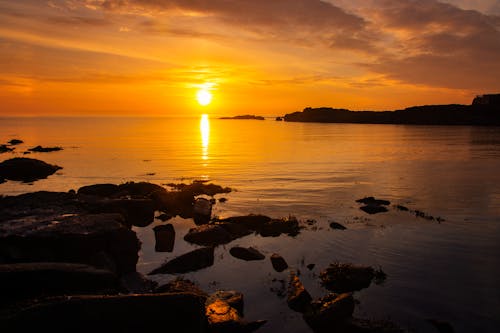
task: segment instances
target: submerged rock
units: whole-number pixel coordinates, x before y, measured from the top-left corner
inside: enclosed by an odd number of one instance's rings
[[[344,330],[338,330],[339,327],[345,326],[348,321],[352,316],[354,309],[355,303],[351,293],[344,293],[342,294],[330,294],[318,300],[311,302],[310,307],[306,313],[304,313],[303,317],[307,324],[316,332],[333,332],[331,331],[351,332]]]
[[[155,235],[155,252],[172,252],[174,247],[175,239],[175,232],[174,228],[172,224],[168,224],[164,225],[160,225],[153,228]]]
[[[8,144],[12,145],[16,145],[24,143],[24,141],[19,139],[10,139],[12,140],[8,141]]]
[[[56,165],[52,165],[39,160],[28,158],[21,158],[17,157],[12,159],[6,160],[0,163],[0,178],[17,181],[30,182],[46,178],[62,168],[62,167]]]
[[[167,274],[184,273],[199,270],[213,265],[214,261],[214,247],[203,247],[184,254],[169,261],[164,264],[158,268],[155,269],[147,275],[163,274]]]
[[[241,247],[234,247],[230,249],[230,253],[233,257],[247,261],[250,261],[261,260],[265,259],[265,256],[256,249],[252,247],[247,248]]]
[[[281,272],[288,268],[288,265],[283,257],[278,254],[275,253],[271,255],[270,259],[273,267],[275,271],[280,272]]]
[[[368,266],[356,266],[351,264],[339,263],[334,263],[329,265],[330,266],[320,273],[320,277],[324,286],[329,290],[340,293],[355,291],[368,287],[374,279],[385,280],[385,274],[381,270],[377,271]]]
[[[337,230],[346,230],[347,228],[341,224],[340,224],[336,222],[332,221],[330,224],[330,228]]]
[[[35,152],[49,152],[60,151],[64,149],[61,147],[43,147],[39,145],[38,146],[28,149],[28,151]]]
[[[209,224],[211,225],[205,224],[189,230],[188,234],[185,235],[184,240],[191,243],[208,246],[211,245],[213,246],[228,243],[234,239],[229,232],[220,225]]]
[[[307,291],[302,283],[296,274],[297,273],[291,272],[287,293],[287,303],[290,309],[299,312],[304,313],[309,310],[312,299],[310,295]]]

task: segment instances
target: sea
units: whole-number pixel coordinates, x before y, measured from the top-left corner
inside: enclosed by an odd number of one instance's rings
[[[232,193],[215,195],[228,201],[215,203],[213,215],[221,218],[239,215],[262,214],[277,218],[294,216],[306,226],[297,236],[265,237],[250,235],[216,248],[214,265],[203,270],[180,275],[193,281],[206,291],[237,290],[244,294],[246,320],[268,320],[258,332],[312,332],[300,315],[287,307],[285,293],[289,271],[279,273],[273,270],[269,258],[274,252],[283,256],[292,270],[296,272],[313,298],[325,296],[328,292],[321,284],[319,273],[334,261],[381,268],[388,276],[382,284],[375,284],[354,294],[357,303],[354,316],[358,318],[391,321],[412,332],[439,332],[431,323],[433,319],[448,323],[457,332],[498,332],[500,328],[500,127],[295,123],[273,120],[223,120],[211,115],[200,115],[195,117],[159,118],[82,117],[0,118],[0,144],[15,138],[25,141],[14,152],[0,154],[0,161],[14,157],[31,157],[64,167],[55,174],[30,184],[10,181],[0,185],[0,195],[14,195],[41,190],[67,191],[91,184],[146,181],[157,184],[184,183],[201,180],[233,188]],[[165,223],[156,219],[150,226],[134,229],[142,243],[137,270],[146,274],[166,261],[198,247],[184,242],[183,237],[194,224],[193,220],[176,217]],[[172,222],[176,231],[176,242],[173,253],[155,252],[153,226]],[[370,215],[361,210],[356,200],[368,196],[389,200],[388,212]],[[254,247],[267,256],[263,261],[243,261],[230,256],[229,248],[236,246]],[[46,147],[60,146],[64,150],[56,152],[23,154],[27,149],[39,145]],[[159,283],[167,282],[178,276],[165,274],[149,276]],[[328,225],[332,222],[342,223],[348,230],[334,230]],[[410,211],[397,210],[396,205],[406,206]]]

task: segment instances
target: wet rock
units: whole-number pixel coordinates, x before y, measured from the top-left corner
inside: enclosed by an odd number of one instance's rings
[[[262,215],[255,215],[252,214],[244,216],[237,216],[226,218],[227,219],[218,220],[218,222],[223,223],[230,224],[241,225],[249,229],[254,231],[259,230],[263,227],[263,225],[271,221],[270,217]]]
[[[38,303],[9,315],[0,318],[2,329],[8,332],[27,332],[35,329],[44,332],[90,332],[94,331],[111,332],[157,332],[158,328],[167,326],[176,332],[189,333],[206,332],[206,323],[204,299],[197,295],[186,293],[166,293],[164,294],[125,295],[101,296],[76,296],[53,299],[49,301]]]
[[[169,220],[173,218],[173,216],[169,214],[165,213],[163,213],[156,217],[156,218],[164,222]]]
[[[0,264],[0,294],[3,296],[1,302],[8,300],[70,294],[93,294],[118,293],[118,280],[115,274],[109,271],[82,264],[38,262],[40,263],[28,263]]]
[[[366,205],[390,205],[390,201],[379,199],[377,199],[373,197],[367,197],[360,199],[356,200],[356,202],[365,204]]]
[[[374,214],[386,212],[389,210],[386,207],[377,205],[368,205],[360,207],[360,209],[369,214]]]
[[[175,232],[174,228],[172,224],[168,224],[164,225],[160,225],[153,228],[155,235],[155,252],[172,252],[174,247],[175,239]]]
[[[87,201],[85,204],[85,208],[92,213],[116,213],[121,214],[124,218],[126,225],[131,226],[145,227],[154,221],[155,206],[153,200],[141,198],[128,199],[108,199],[97,201]]]
[[[393,323],[389,321],[379,321],[355,318],[351,318],[346,324],[343,328],[345,332],[350,333],[350,332],[355,333],[403,333],[408,331],[402,329]]]
[[[28,149],[28,151],[35,152],[49,152],[60,151],[64,149],[61,147],[43,147],[39,145],[38,146]]]
[[[220,198],[219,201],[220,203],[224,203],[227,202],[228,199],[224,197]]]
[[[337,328],[345,326],[347,321],[352,317],[355,305],[352,294],[348,293],[341,294],[330,294],[318,300],[311,302],[310,308],[308,310],[303,316],[307,324],[316,332],[328,332],[337,331]],[[338,330],[343,332],[346,330]]]
[[[224,244],[228,243],[234,239],[229,232],[225,229],[219,225],[209,224],[211,225],[205,224],[207,225],[202,225],[195,228],[190,229],[188,233],[183,239],[188,242],[200,245],[204,245],[206,246],[211,245],[215,246],[216,245]]]
[[[217,194],[225,193],[229,193],[233,190],[228,187],[222,187],[222,186],[210,183],[206,185],[207,181],[194,180],[191,184],[175,184],[171,183],[167,185],[179,191],[190,194],[194,197],[195,196],[203,195],[213,196]]]
[[[149,273],[148,275],[163,274],[169,274],[184,273],[199,270],[213,265],[214,261],[214,247],[203,247],[184,254],[169,261],[164,264],[158,268]]]
[[[159,185],[147,182],[128,182],[119,185],[120,195],[121,196],[127,195],[133,197],[150,197],[154,194],[159,193],[166,193],[167,191],[165,188]]]
[[[401,205],[397,205],[394,207],[398,210],[403,211],[409,211],[409,208],[405,206]]]
[[[313,270],[315,266],[315,264],[309,264],[306,266],[309,270]]]
[[[252,247],[247,248],[241,247],[233,247],[230,249],[230,253],[233,257],[247,261],[250,261],[261,260],[265,259],[265,256],[256,249]]]
[[[283,257],[278,254],[275,253],[271,255],[270,259],[273,267],[275,271],[280,272],[281,272],[288,268],[288,265]]]
[[[216,225],[218,225],[226,230],[231,236],[233,240],[239,238],[243,237],[252,233],[253,231],[249,229],[244,225],[240,224],[228,223],[219,223]]]
[[[291,217],[286,219],[273,219],[262,225],[262,226],[258,231],[261,236],[266,237],[275,237],[279,236],[284,233],[290,236],[294,236],[298,234],[300,229],[299,226],[298,221],[295,217]]]
[[[0,163],[0,177],[9,180],[21,181],[26,182],[30,182],[46,178],[62,168],[56,165],[51,165],[39,160],[28,158],[21,158],[17,157],[12,159],[6,160]]]
[[[347,228],[341,224],[332,221],[330,224],[330,228],[334,229],[335,230],[346,230]]]
[[[147,279],[145,276],[138,272],[130,272],[120,277],[120,289],[122,293],[137,294],[141,294],[152,293],[157,286],[157,282]]]
[[[304,313],[309,310],[312,299],[310,295],[307,291],[302,283],[296,274],[292,272],[290,276],[290,279],[287,292],[287,303],[290,309],[299,312]]]
[[[266,321],[262,321],[247,322],[243,320],[236,309],[231,306],[225,301],[221,299],[215,299],[212,303],[207,302],[206,311],[206,315],[209,326],[209,332],[218,333],[248,333],[256,330],[266,323]]]
[[[79,194],[96,196],[105,197],[110,197],[112,196],[119,191],[119,186],[114,184],[93,184],[95,185],[84,186],[79,189],[78,189],[77,193]]]
[[[165,284],[160,286],[155,289],[155,293],[191,293],[197,295],[201,297],[205,300],[208,296],[205,292],[198,287],[195,283],[189,280],[179,277]]]
[[[453,328],[448,322],[440,320],[434,319],[428,319],[427,321],[433,325],[440,333],[453,333],[455,332]]]
[[[206,303],[208,305],[213,303],[217,300],[221,300],[227,303],[231,307],[237,310],[238,315],[243,317],[244,309],[244,301],[243,294],[237,291],[218,291],[208,296]]]
[[[15,149],[7,146],[8,145],[2,144],[1,144],[0,147],[0,153],[4,153],[13,151]]]
[[[372,281],[379,276],[382,280],[385,279],[385,274],[381,271],[375,271],[372,267],[364,266],[356,266],[351,264],[341,263],[334,263],[320,273],[320,277],[324,286],[328,289],[335,292],[341,293],[355,291],[369,287]]]
[[[193,208],[193,216],[195,224],[199,225],[208,223],[210,221],[212,210],[212,203],[208,200],[204,198],[197,198],[194,203]]]
[[[24,143],[25,142],[19,139],[10,139],[12,140],[8,141],[8,144],[12,145],[16,145]]]

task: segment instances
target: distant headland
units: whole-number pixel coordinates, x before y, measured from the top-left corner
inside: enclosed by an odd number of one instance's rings
[[[221,117],[218,119],[230,119],[247,120],[265,120],[265,118],[261,116],[251,115],[237,115],[239,116],[229,117]]]
[[[328,107],[314,108],[307,107],[301,112],[296,112],[287,114],[283,117],[285,121],[292,122],[347,123],[382,124],[404,124],[427,125],[473,125],[500,126],[500,94],[488,94],[475,97],[471,105],[452,104],[446,105],[434,105],[414,106],[402,110],[388,111],[352,111],[345,109],[336,109]]]

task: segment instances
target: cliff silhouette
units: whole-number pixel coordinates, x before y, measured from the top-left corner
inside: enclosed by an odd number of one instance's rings
[[[295,122],[345,123],[380,124],[404,124],[427,125],[471,125],[500,126],[500,94],[489,94],[478,96],[474,99],[471,105],[452,104],[446,105],[429,105],[408,107],[402,110],[388,111],[352,111],[345,109],[336,109],[327,107],[315,108],[306,107],[303,111],[291,113],[284,116],[284,121]]]

